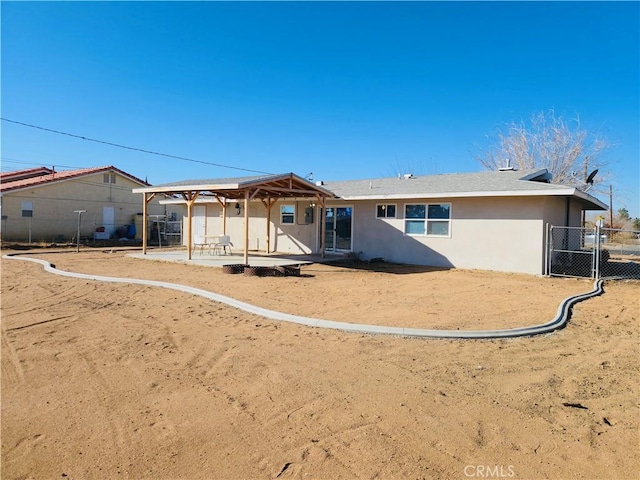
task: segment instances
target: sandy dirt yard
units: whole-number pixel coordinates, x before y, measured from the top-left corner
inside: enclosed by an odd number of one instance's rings
[[[562,479],[640,479],[639,282],[607,282],[604,295],[576,304],[568,327],[548,335],[508,340],[434,340],[365,335],[307,327],[269,320],[199,297],[150,286],[104,283],[49,274],[38,264],[3,258],[1,262],[2,388],[2,479],[455,479],[478,478]],[[213,291],[271,309],[330,320],[406,327],[460,329],[506,328],[543,323],[553,318],[561,299],[592,290],[592,281],[461,270],[434,270],[378,264],[365,269],[314,264],[302,268],[303,276],[278,278],[222,274],[221,269],[129,258],[122,252],[49,253],[45,250],[31,254],[68,271],[169,281]]]

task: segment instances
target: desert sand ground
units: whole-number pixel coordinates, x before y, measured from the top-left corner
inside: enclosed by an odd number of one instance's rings
[[[607,282],[604,295],[576,304],[569,326],[549,335],[508,340],[429,340],[355,334],[270,321],[205,299],[155,287],[101,283],[52,275],[33,263],[1,259],[2,341],[2,478],[145,479],[415,479],[498,478],[543,479],[636,479],[640,477],[639,445],[639,282]],[[332,320],[426,328],[504,328],[542,323],[552,319],[562,298],[591,290],[592,281],[470,271],[375,265],[376,270],[314,264],[302,269],[303,276],[279,278],[224,275],[220,269],[132,259],[121,252],[42,253],[35,254],[64,270],[170,281],[214,291],[275,310]]]

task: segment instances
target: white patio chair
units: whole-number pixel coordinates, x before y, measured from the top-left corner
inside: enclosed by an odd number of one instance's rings
[[[209,249],[210,251],[211,247],[211,244],[207,242],[206,238],[203,236],[199,235],[195,235],[194,238],[194,250],[200,249],[200,255],[202,255],[205,247]]]
[[[228,248],[228,254],[232,254],[231,249],[233,245],[230,240],[230,236],[226,235],[219,235],[217,242],[213,245],[215,255],[220,255],[223,251],[226,256]]]

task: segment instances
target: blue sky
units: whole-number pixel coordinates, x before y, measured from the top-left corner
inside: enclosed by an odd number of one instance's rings
[[[292,171],[302,176],[312,172],[315,180],[336,180],[392,176],[405,171],[421,174],[481,171],[474,155],[502,123],[524,119],[541,110],[553,109],[567,118],[579,115],[584,128],[603,133],[614,145],[605,157],[614,175],[614,208],[627,207],[634,216],[640,216],[638,186],[640,182],[639,2],[275,2],[2,2],[2,117],[86,137],[237,168],[232,169],[150,155],[2,122],[2,172],[45,164],[60,169],[113,165],[154,184],[186,179],[243,176],[248,170],[276,173]]]

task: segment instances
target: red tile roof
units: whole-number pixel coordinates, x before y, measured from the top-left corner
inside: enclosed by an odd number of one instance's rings
[[[38,167],[36,168],[26,169],[4,173],[0,173],[0,182],[4,183],[6,182],[13,181],[44,175],[50,174],[54,171],[52,169],[45,167]]]
[[[103,166],[90,168],[57,172],[46,167],[42,167],[11,172],[4,173],[0,175],[0,192],[6,192],[21,189],[40,186],[51,183],[103,172],[115,172],[143,186],[151,186],[148,183],[113,166]]]

